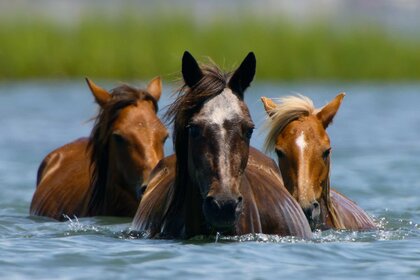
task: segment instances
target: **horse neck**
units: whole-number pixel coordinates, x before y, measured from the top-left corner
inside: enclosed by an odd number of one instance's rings
[[[330,185],[330,178],[329,174],[330,166],[328,166],[328,176],[322,186],[323,190],[321,202],[322,216],[322,224],[326,226],[332,226],[333,228],[340,229],[344,229],[343,221],[342,220],[333,203],[332,204]]]
[[[176,172],[174,186],[174,190],[168,211],[166,215],[165,223],[166,230],[172,235],[179,236],[181,231],[185,238],[205,233],[206,229],[203,228],[204,215],[202,209],[202,205],[203,201],[199,192],[198,187],[191,178],[187,168],[188,164],[185,154],[178,156],[177,152]]]
[[[106,214],[113,214],[110,212],[117,210],[120,205],[124,205],[125,201],[121,201],[121,190],[125,183],[121,178],[122,178],[118,172],[112,170],[118,170],[114,166],[115,163],[110,159],[108,161],[108,165],[106,174],[105,191],[104,202],[105,200],[104,210]]]
[[[118,170],[114,167],[115,163],[110,157],[109,149],[107,148],[103,153],[102,162],[96,161],[92,163],[93,170],[92,175],[94,179],[91,183],[91,195],[89,205],[89,209],[90,215],[120,215],[127,216],[131,215],[130,204],[131,196],[123,187],[127,185],[122,176],[115,170]],[[132,199],[136,199],[133,195]]]
[[[188,181],[187,188],[185,206],[185,232],[186,236],[193,236],[203,234],[208,230],[205,228],[203,228],[204,222],[204,215],[202,209],[203,201],[201,195],[198,191],[198,186],[191,180]]]

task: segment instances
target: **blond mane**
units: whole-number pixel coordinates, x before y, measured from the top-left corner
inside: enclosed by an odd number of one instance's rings
[[[316,114],[319,110],[315,108],[311,99],[302,95],[295,96],[288,96],[280,98],[274,99],[277,103],[275,108],[270,110],[268,119],[265,126],[268,131],[267,137],[265,141],[264,146],[266,152],[270,152],[274,150],[276,144],[276,140],[278,136],[289,123],[293,121],[298,119],[303,116],[308,116],[312,114]]]

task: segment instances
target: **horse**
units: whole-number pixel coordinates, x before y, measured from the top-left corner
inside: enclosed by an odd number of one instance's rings
[[[128,85],[122,85],[115,88],[110,92],[98,86],[92,81],[86,78],[87,83],[100,109],[89,138],[81,138],[56,149],[47,155],[39,166],[37,178],[37,186],[30,207],[30,215],[44,216],[63,221],[66,214],[68,217],[106,216],[133,217],[137,209],[144,186],[147,182],[150,173],[160,159],[164,157],[164,143],[168,136],[167,129],[157,116],[158,104],[161,95],[162,87],[161,78],[155,77],[148,85],[146,90],[134,88]]]
[[[278,160],[278,164],[286,188],[300,204],[313,230],[337,229],[360,230],[368,230],[376,227],[371,217],[355,203],[345,196],[330,187],[330,164],[331,146],[329,137],[326,130],[331,123],[339,108],[345,95],[344,93],[340,93],[330,102],[322,108],[316,109],[309,98],[302,96],[291,96],[280,98],[280,105],[268,98],[262,96],[261,100],[268,115],[267,127],[269,131],[265,141],[266,152],[275,150]]]
[[[166,119],[173,123],[173,139],[175,154],[161,160],[152,173],[147,187],[131,226],[133,232],[141,232],[145,238],[186,239],[199,235],[209,236],[218,232],[228,235],[240,235],[250,233],[260,233],[297,236],[303,238],[311,238],[312,234],[308,223],[300,207],[284,187],[277,167],[274,161],[249,145],[254,127],[249,111],[244,101],[244,92],[250,86],[256,71],[256,59],[254,53],[250,52],[233,74],[224,73],[215,65],[204,65],[200,67],[194,57],[187,50],[182,57],[182,73],[184,84],[179,91],[176,100],[169,107],[165,115]]]

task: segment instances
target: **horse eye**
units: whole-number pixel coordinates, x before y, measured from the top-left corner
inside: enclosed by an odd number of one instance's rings
[[[118,144],[122,144],[126,143],[126,139],[118,132],[114,132],[112,135],[112,136],[116,143],[117,142]]]
[[[329,158],[331,152],[331,148],[329,148],[325,150],[322,155],[323,159],[326,160]]]
[[[169,135],[167,135],[163,138],[162,143],[165,143],[166,141],[169,137]]]
[[[276,148],[275,151],[278,157],[278,159],[281,159],[285,157],[285,153],[280,149]]]
[[[245,133],[245,137],[248,139],[250,139],[253,133],[254,129],[255,128],[250,127],[252,128],[247,128]]]
[[[200,134],[200,128],[196,125],[189,125],[188,127],[189,133],[192,138],[197,138]]]

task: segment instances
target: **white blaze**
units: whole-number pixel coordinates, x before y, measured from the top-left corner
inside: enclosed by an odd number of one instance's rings
[[[308,169],[307,165],[305,161],[305,151],[308,145],[308,144],[306,140],[304,132],[301,132],[301,133],[296,140],[296,144],[299,149],[299,154],[298,175],[298,187],[300,195],[301,200],[306,200],[308,195],[306,191],[308,180],[307,175],[308,177]]]
[[[301,154],[302,155],[304,151],[307,146],[307,141],[306,143],[304,132],[301,132],[300,136],[296,139],[296,145],[299,147]]]
[[[238,97],[234,94],[232,92],[229,88],[225,88],[223,92],[218,95],[207,102],[206,103],[197,119],[203,119],[211,123],[220,125],[222,126],[225,120],[229,120],[241,114],[241,110]]]
[[[220,153],[218,156],[221,179],[221,184],[229,184],[227,180],[231,177],[230,170],[230,162],[229,157],[230,149],[227,142],[226,135],[226,130],[222,125],[228,120],[232,120],[242,113],[238,97],[228,88],[226,88],[220,94],[205,103],[199,115],[194,118],[194,121],[203,121],[217,126],[221,136],[218,140],[220,144]],[[212,139],[214,142],[216,139]]]

